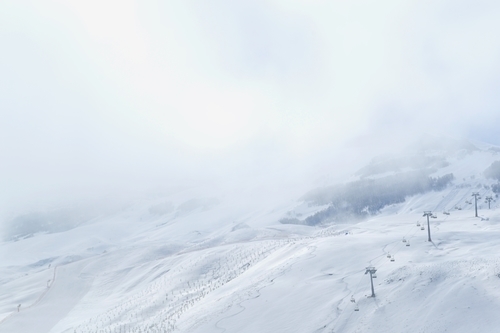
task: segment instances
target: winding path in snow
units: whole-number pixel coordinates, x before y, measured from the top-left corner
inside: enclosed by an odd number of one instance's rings
[[[89,290],[93,280],[92,276],[85,273],[85,268],[90,264],[85,260],[57,267],[54,270],[54,277],[50,286],[33,304],[19,312],[14,312],[0,323],[0,333],[26,332],[47,333],[63,318],[67,315],[70,311],[87,292]],[[57,268],[57,283],[55,283],[56,273]]]

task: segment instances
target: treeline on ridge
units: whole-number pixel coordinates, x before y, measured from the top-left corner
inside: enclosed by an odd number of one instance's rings
[[[297,223],[309,225],[316,225],[327,222],[332,222],[347,218],[358,217],[362,217],[379,212],[385,206],[404,202],[406,197],[430,191],[438,191],[444,189],[454,178],[452,173],[444,175],[440,177],[430,177],[428,172],[420,170],[407,172],[375,179],[364,179],[341,185],[319,188],[309,192],[302,199],[314,205],[329,205],[328,208],[318,212],[302,221],[295,219],[283,219],[280,223]]]

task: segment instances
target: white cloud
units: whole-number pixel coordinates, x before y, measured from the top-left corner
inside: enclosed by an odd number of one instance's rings
[[[131,184],[144,187],[170,179],[192,178],[263,169],[251,164],[264,165],[275,171],[291,164],[305,175],[312,164],[323,163],[339,148],[362,137],[367,145],[390,141],[406,142],[422,131],[472,135],[496,140],[480,133],[500,120],[497,114],[499,100],[497,95],[500,47],[499,5],[492,1],[361,1],[222,1],[198,2],[81,1],[33,2],[3,1],[0,5],[0,38],[5,50],[0,57],[1,139],[6,143],[0,148],[5,197],[17,191],[20,199],[28,192],[50,194],[82,188],[114,188]]]

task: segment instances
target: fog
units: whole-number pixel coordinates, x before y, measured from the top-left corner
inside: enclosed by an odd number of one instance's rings
[[[85,201],[124,201],[187,186],[213,186],[220,191],[249,185],[266,187],[270,196],[296,187],[298,193],[329,176],[331,182],[362,167],[362,163],[380,152],[398,149],[424,135],[445,135],[500,144],[496,129],[500,123],[499,103],[500,73],[500,4],[496,1],[307,1],[295,0],[209,1],[6,1],[0,2],[0,203],[4,218],[25,212],[71,205]]]

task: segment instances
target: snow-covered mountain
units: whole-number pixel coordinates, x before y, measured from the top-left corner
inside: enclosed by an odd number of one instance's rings
[[[485,144],[444,140],[413,147],[401,155],[380,157],[356,172],[343,184],[328,184],[299,195],[292,191],[285,196],[264,196],[255,191],[232,193],[216,193],[204,188],[191,188],[133,203],[116,212],[90,217],[84,215],[70,216],[60,212],[30,214],[14,217],[4,232],[4,239],[0,245],[0,332],[75,333],[100,332],[198,332],[497,332],[500,322],[497,312],[500,308],[500,213],[497,200],[500,148]],[[377,277],[373,280],[376,297],[372,297],[367,267],[374,267]],[[432,211],[435,217],[430,219],[432,243],[428,241],[427,221],[423,211]],[[477,218],[473,193],[479,193]],[[492,198],[488,209],[487,196]]]

